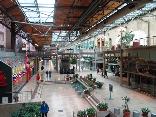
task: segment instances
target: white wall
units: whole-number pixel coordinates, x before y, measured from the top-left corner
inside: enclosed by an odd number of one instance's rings
[[[121,26],[124,27],[126,26],[127,27],[127,31],[133,31],[134,33],[139,32],[145,32],[141,34],[140,33],[140,38],[144,38],[144,40],[139,40],[143,43],[143,42],[147,44],[148,30],[148,23],[143,21],[139,19],[135,19],[137,20],[130,21],[130,22],[123,25]],[[149,43],[151,45],[156,45],[156,37],[152,37],[155,36],[156,36],[156,16],[154,18],[154,14],[155,16],[156,14],[156,11],[151,12],[152,15],[148,14],[141,18],[144,20],[150,22],[149,27],[150,27],[149,30],[149,34],[150,38]],[[116,45],[119,43],[121,32],[120,34],[119,27],[117,27],[109,31],[107,31],[105,36],[109,37],[107,38],[112,38],[112,42],[115,46]],[[139,34],[134,38],[139,38]],[[141,44],[143,45],[145,44]]]

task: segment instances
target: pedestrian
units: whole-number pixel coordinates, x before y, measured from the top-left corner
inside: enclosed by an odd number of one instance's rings
[[[97,73],[99,73],[99,68],[97,68]]]
[[[51,73],[53,72],[49,71],[49,78],[51,78]]]
[[[102,67],[101,72],[101,76],[103,77],[104,76],[104,72]]]
[[[14,101],[17,102],[19,101],[19,97],[17,96],[18,95],[14,96]]]
[[[47,70],[46,72],[46,76],[48,79],[48,74],[49,74]]]
[[[81,66],[81,67],[82,72],[84,67],[82,66]]]
[[[44,70],[44,66],[41,66],[41,70]]]
[[[39,84],[40,78],[40,74],[38,72],[36,76],[36,82],[38,86]]]
[[[75,72],[75,67],[73,65],[73,75]]]
[[[44,101],[43,100],[40,108],[40,111],[42,115],[42,117],[47,117],[48,111],[49,111],[49,107],[47,103]]]
[[[104,75],[104,79],[106,75],[107,79],[108,77],[107,72],[105,68]]]

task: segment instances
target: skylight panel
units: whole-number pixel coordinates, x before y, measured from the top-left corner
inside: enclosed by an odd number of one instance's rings
[[[19,3],[25,4],[30,3],[34,3],[35,0],[18,0]]]
[[[55,0],[17,0],[21,6],[21,8],[25,13],[27,17],[30,22],[37,22],[39,21],[40,23],[44,22],[42,23],[49,22],[53,22],[54,10]]]
[[[40,17],[38,16],[40,15],[35,12],[26,12],[24,13],[28,16],[26,17]]]

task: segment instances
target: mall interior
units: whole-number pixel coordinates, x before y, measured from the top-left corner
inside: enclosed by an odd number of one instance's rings
[[[44,117],[42,106],[48,105],[46,111],[48,117],[156,117],[156,0],[0,0],[0,117]]]

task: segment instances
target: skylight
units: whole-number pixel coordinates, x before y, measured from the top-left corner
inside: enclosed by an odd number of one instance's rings
[[[17,2],[18,2],[20,6],[19,6],[24,12],[30,22],[38,23],[53,22],[54,12],[54,10],[55,0],[17,0]]]
[[[134,12],[129,13],[126,15],[116,20],[111,24],[110,23],[109,28],[108,27],[104,27],[109,29],[110,29],[116,26],[118,26],[124,23],[126,23],[126,22],[131,20],[139,16],[147,13],[153,9],[155,9],[156,7],[156,3],[149,3],[145,5],[146,6],[138,10],[132,11]]]

